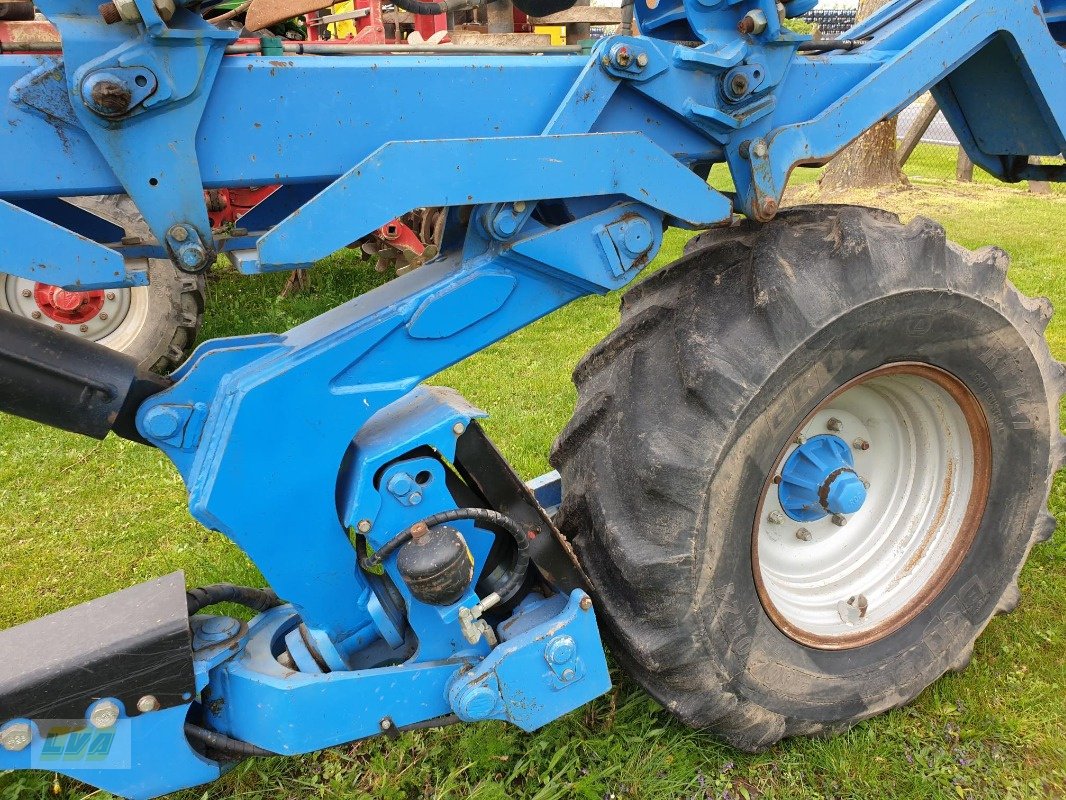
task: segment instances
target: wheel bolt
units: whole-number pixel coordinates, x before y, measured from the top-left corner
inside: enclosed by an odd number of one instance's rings
[[[837,432],[843,429],[843,423],[839,418],[832,417],[827,421],[826,426],[829,431]]]
[[[33,311],[30,316],[34,319],[40,319],[42,315],[40,311]]]
[[[797,539],[804,541],[810,541],[812,538],[812,534],[808,529],[804,528],[799,528],[795,534]]]
[[[31,297],[32,295],[32,291],[28,289],[23,289],[21,292],[22,297],[27,298]]]
[[[783,516],[780,512],[776,511],[771,511],[767,518],[771,524],[781,524],[784,520]]]
[[[85,333],[89,331],[89,326],[85,324],[81,324],[83,325],[80,325],[79,330],[83,333]]]
[[[105,296],[107,300],[112,301],[116,300],[116,294],[113,292],[107,292]]]
[[[863,451],[869,450],[870,446],[869,442],[864,439],[860,438],[856,438],[852,443],[854,448]]]
[[[834,514],[831,518],[832,523],[837,526],[842,527],[847,524],[847,518],[842,514]]]
[[[102,321],[103,321],[107,320],[109,315],[105,312],[101,312],[98,316],[98,318]]]

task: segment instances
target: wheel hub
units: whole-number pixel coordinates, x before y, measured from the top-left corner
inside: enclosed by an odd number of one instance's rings
[[[854,469],[854,457],[848,444],[837,435],[826,434],[813,437],[796,448],[788,458],[782,470],[778,492],[781,505],[786,515],[796,521],[813,521],[831,514],[852,514],[859,511],[866,499],[866,487]]]
[[[985,415],[969,390],[954,376],[926,364],[903,362],[880,367],[852,380],[823,400],[788,439],[764,485],[752,539],[753,571],[762,606],[778,628],[800,643],[828,650],[859,646],[890,635],[919,613],[943,589],[968,552],[983,514],[990,480],[991,451]]]
[[[0,273],[0,309],[29,318],[76,336],[93,341],[100,341],[117,333],[131,315],[134,289],[120,289],[73,291],[11,275]]]

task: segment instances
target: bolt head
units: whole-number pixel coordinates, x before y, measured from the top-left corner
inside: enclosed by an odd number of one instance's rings
[[[550,663],[557,664],[563,664],[572,660],[575,656],[577,652],[577,646],[572,636],[564,635],[553,638],[549,641],[545,648],[545,656]]]
[[[843,429],[843,423],[839,418],[831,417],[826,423],[827,430],[834,432],[837,432]]]
[[[93,111],[104,116],[118,116],[128,111],[132,103],[132,91],[129,85],[120,77],[112,73],[101,71],[89,75],[82,83],[81,92],[83,102]]]
[[[201,245],[194,243],[188,243],[180,248],[179,257],[183,265],[190,269],[195,269],[201,266],[206,258],[206,252]]]
[[[412,492],[408,496],[408,502],[412,505],[417,505],[421,503],[423,496],[421,492],[416,491]]]
[[[765,140],[761,139],[757,139],[750,145],[750,151],[753,156],[760,159],[768,157],[768,146]]]
[[[116,300],[116,294],[113,292],[107,292],[105,296],[107,300],[112,301]]]
[[[584,611],[588,611],[592,608],[593,604],[591,598],[586,595],[581,599],[579,603],[579,607]]]
[[[806,528],[799,528],[795,534],[796,538],[801,541],[809,541],[812,539],[812,535],[810,531]]]
[[[364,519],[359,521],[356,527],[359,533],[365,534],[369,532],[372,527],[372,523],[368,519]]]
[[[520,214],[524,212],[526,208],[526,203],[523,201],[518,201],[513,204],[513,208],[515,212]]]
[[[95,727],[99,729],[105,729],[113,727],[117,722],[120,716],[120,710],[116,703],[109,700],[105,700],[95,705],[90,713],[89,722]]]
[[[85,333],[89,331],[89,326],[85,324],[83,324],[79,326],[79,330],[83,333]]]
[[[571,682],[576,678],[576,674],[575,670],[571,668],[568,668],[563,670],[560,676],[564,682]]]
[[[145,433],[154,438],[165,439],[175,435],[179,430],[181,425],[181,419],[175,410],[165,407],[157,407],[148,411],[144,418]]]
[[[647,66],[649,62],[649,56],[645,53],[639,53],[636,58],[636,62],[637,66],[643,69]]]
[[[487,687],[481,686],[479,687],[470,687],[463,691],[457,699],[456,710],[460,717],[471,721],[485,719],[490,716],[495,708],[497,700],[495,692]]]
[[[742,73],[736,73],[730,80],[730,89],[734,95],[740,96],[747,93],[749,86],[749,82],[747,76]]]
[[[28,298],[32,296],[32,291],[29,289],[23,289],[21,292],[21,296],[25,298]]]
[[[42,315],[40,311],[34,311],[30,314],[33,319],[40,319]]]
[[[461,422],[456,422],[452,428],[453,433],[458,436],[463,434],[466,430],[466,426]]]
[[[388,482],[387,487],[392,494],[399,496],[405,495],[411,491],[413,482],[410,475],[404,472],[400,472],[392,476]]]
[[[173,225],[168,231],[168,236],[177,242],[185,242],[188,238],[188,230],[182,225]]]
[[[98,318],[102,321],[103,321],[107,320],[109,316],[107,312],[101,312],[98,316]]]
[[[768,522],[775,525],[780,524],[784,522],[784,517],[779,511],[773,511],[769,513],[767,518]]]
[[[145,695],[140,698],[137,703],[137,708],[140,713],[150,713],[159,709],[161,705],[158,699],[153,695]]]
[[[6,750],[10,752],[18,752],[24,750],[32,741],[32,730],[28,724],[24,723],[14,723],[0,731],[0,745]]]
[[[847,518],[842,514],[832,514],[831,520],[833,524],[839,527],[844,527],[847,523]]]
[[[856,438],[853,442],[853,448],[858,450],[865,451],[870,449],[870,443],[864,439],[860,438]]]
[[[614,60],[617,65],[621,67],[628,67],[632,59],[631,53],[625,45],[617,47],[614,53]]]

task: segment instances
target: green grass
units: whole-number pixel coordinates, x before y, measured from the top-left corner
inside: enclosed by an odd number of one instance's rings
[[[966,673],[947,676],[924,693],[912,706],[867,722],[835,740],[789,740],[766,754],[747,756],[681,727],[616,669],[611,694],[530,736],[497,722],[354,744],[304,758],[246,761],[213,786],[180,794],[180,800],[324,798],[479,798],[696,798],[1049,797],[1066,795],[1066,548],[1061,533],[1050,543],[1037,547],[1022,575],[1023,603],[1013,615],[992,621]],[[8,626],[179,568],[191,584],[224,580],[255,583],[258,572],[231,544],[190,521],[180,478],[160,452],[111,438],[99,444],[5,416],[0,424],[0,626]],[[618,295],[580,300],[439,376],[492,414],[487,428],[525,477],[547,470],[546,453],[576,400],[568,374],[582,353],[611,329],[617,319]],[[856,200],[893,209],[908,218],[919,212],[944,222],[952,238],[969,247],[998,243],[1014,256],[1011,277],[1024,292],[1047,295],[1065,309],[1066,197],[1034,197],[1019,189],[932,183],[946,173],[930,159],[914,162],[912,189],[858,195]],[[350,252],[331,259],[313,273],[310,293],[279,301],[282,276],[250,279],[224,274],[212,283],[206,337],[284,329],[377,284],[381,278]],[[61,798],[83,798],[88,789],[50,774],[0,776],[0,800],[27,800],[55,792]],[[1054,319],[1048,332],[1054,354],[1066,359],[1066,319]],[[653,269],[678,255],[687,234],[672,230]],[[792,201],[812,200],[814,170],[798,174]],[[1061,521],[1066,510],[1066,483],[1058,480],[1050,505]],[[300,409],[278,409],[278,426]]]

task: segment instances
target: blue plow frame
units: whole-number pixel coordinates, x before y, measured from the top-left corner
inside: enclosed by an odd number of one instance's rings
[[[139,431],[172,460],[188,487],[190,512],[204,525],[227,535],[250,556],[286,604],[264,612],[219,645],[209,634],[230,624],[209,615],[194,616],[196,698],[164,711],[121,710],[138,749],[129,769],[65,771],[123,796],[149,797],[216,778],[224,766],[190,749],[181,728],[190,713],[212,730],[271,753],[299,753],[432,721],[504,719],[531,730],[605,692],[611,681],[587,591],[544,581],[505,611],[498,641],[469,636],[469,611],[483,601],[472,584],[456,603],[433,606],[412,595],[390,557],[376,573],[361,566],[357,542],[374,551],[431,514],[461,507],[454,485],[457,441],[481,413],[449,390],[421,386],[425,379],[577,298],[623,288],[656,256],[667,224],[700,229],[728,223],[736,212],[764,221],[774,216],[792,168],[820,162],[930,89],[975,163],[1005,180],[1066,178],[1062,166],[1031,164],[1029,156],[1060,154],[1066,146],[1066,50],[1059,45],[1066,5],[1008,9],[1001,0],[896,0],[848,34],[855,47],[820,53],[783,27],[774,0],[668,0],[635,6],[644,36],[608,36],[587,56],[226,56],[233,37],[182,7],[165,23],[151,0],[135,0],[143,24],[106,26],[89,0],[39,0],[63,38],[63,56],[0,55],[0,85],[6,88],[0,151],[17,154],[0,173],[0,264],[17,276],[77,288],[142,285],[145,256],[167,257],[188,271],[202,270],[224,251],[247,274],[307,266],[415,207],[449,207],[444,243],[436,260],[285,333],[208,341],[136,415]],[[70,209],[63,196],[130,194],[156,241],[125,246],[106,225]],[[249,231],[223,236],[209,227],[202,189],[272,184],[283,188],[243,219]],[[129,81],[134,88],[126,111],[106,114],[94,105],[92,87],[102,79]],[[456,523],[480,577],[490,566],[494,536],[468,520]],[[712,164],[727,163],[735,189],[719,192],[706,181]],[[34,766],[28,751],[0,753],[0,769]],[[543,506],[559,503],[559,484],[548,479],[534,487]],[[760,14],[766,28],[738,35],[739,19]],[[794,0],[784,8],[796,16],[812,4]],[[299,410],[277,426],[278,408]],[[398,107],[394,94],[418,99]]]

